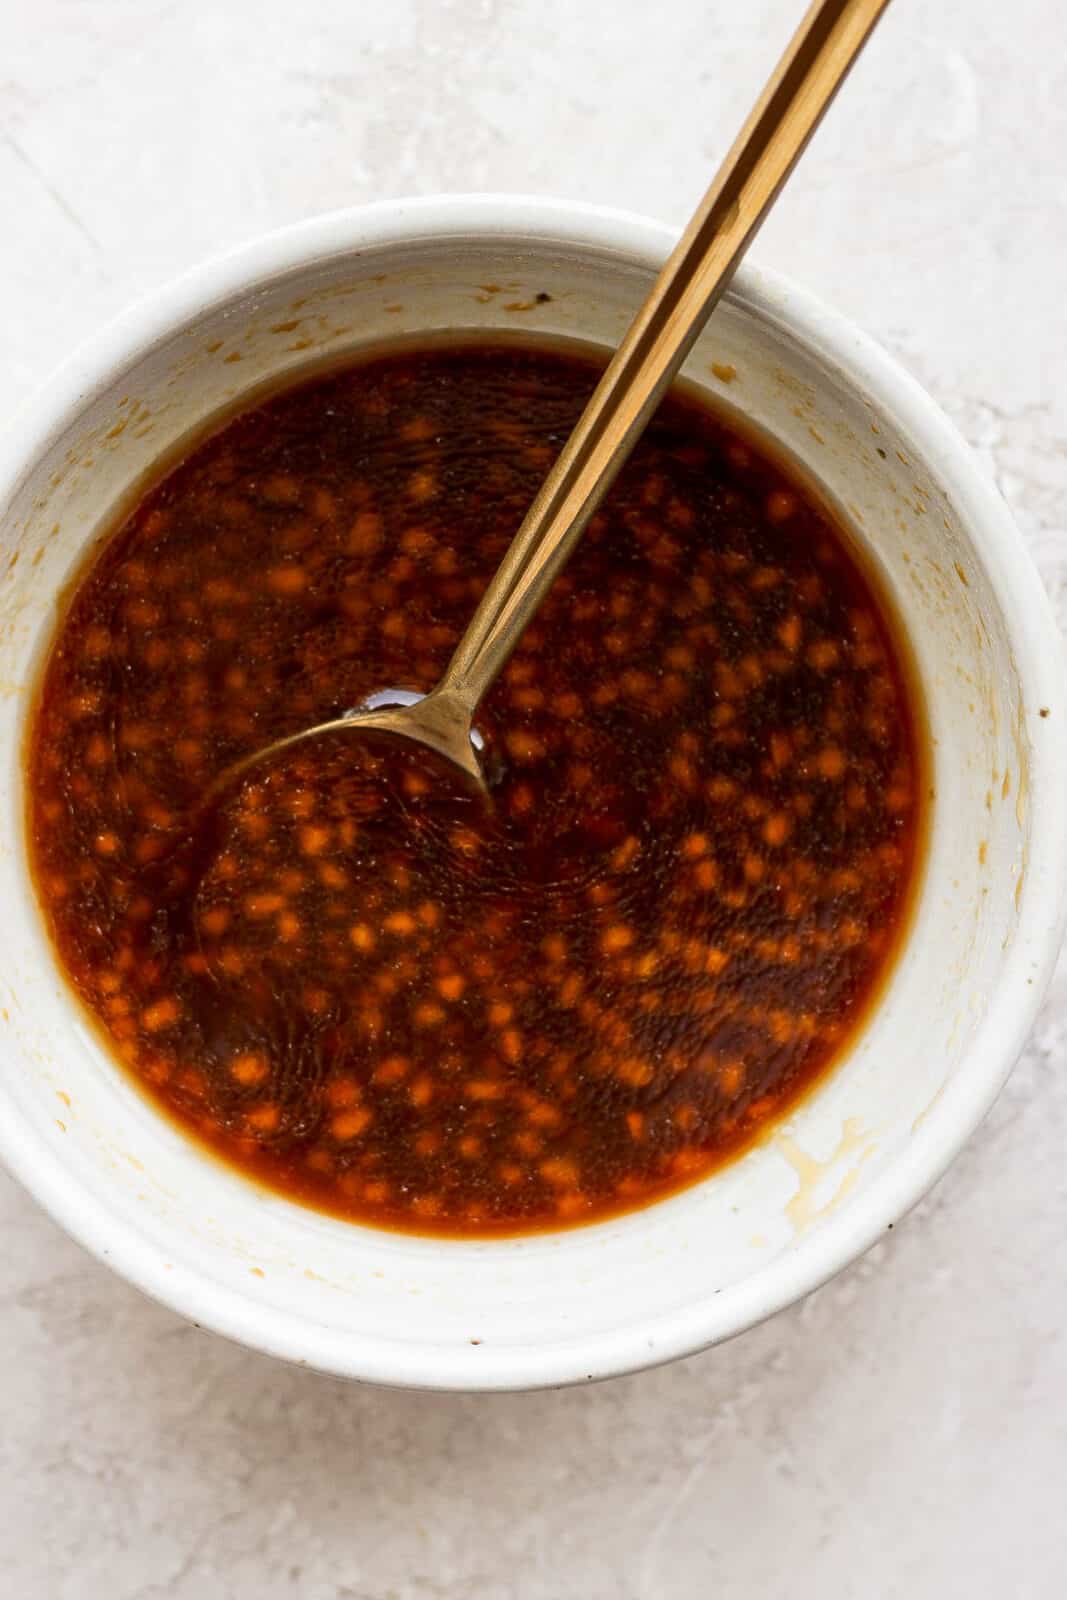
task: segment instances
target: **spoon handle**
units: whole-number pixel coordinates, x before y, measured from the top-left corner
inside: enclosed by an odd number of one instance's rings
[[[697,210],[635,318],[527,514],[451,660],[437,694],[470,715],[501,670],[704,325],[747,248],[889,0],[815,0]]]

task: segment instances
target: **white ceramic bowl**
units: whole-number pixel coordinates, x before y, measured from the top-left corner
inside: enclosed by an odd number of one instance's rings
[[[1040,583],[1006,511],[950,425],[918,387],[863,335],[784,281],[746,268],[697,346],[685,372],[781,440],[846,510],[909,631],[929,713],[935,798],[923,883],[909,941],[876,1012],[846,1058],[779,1132],[717,1176],[646,1210],[587,1228],[496,1243],[422,1240],[333,1221],[260,1191],[202,1155],[148,1104],[102,1052],[66,990],[43,932],[25,870],[20,755],[34,673],[55,618],[56,596],[86,546],[156,459],[248,390],[328,354],[435,328],[522,328],[613,344],[673,240],[668,229],[627,215],[535,200],[479,197],[388,204],[320,219],[270,237],[200,269],[126,314],[71,361],[6,438],[0,470],[0,905],[0,1154],[67,1231],[144,1290],[200,1324],[297,1363],[382,1383],[455,1389],[535,1387],[603,1377],[676,1357],[736,1334],[812,1289],[864,1250],[930,1187],[987,1110],[1020,1050],[1055,960],[1065,902],[1065,704],[1061,645]],[[711,362],[738,373],[728,387],[712,375]]]

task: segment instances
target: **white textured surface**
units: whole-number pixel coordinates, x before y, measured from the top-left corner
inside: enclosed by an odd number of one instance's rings
[[[1058,1600],[1067,1587],[1062,1482],[1067,1459],[1067,1258],[1062,1221],[1067,1200],[1067,969],[1063,967],[1028,1051],[991,1117],[932,1197],[859,1265],[795,1310],[730,1346],[662,1371],[588,1390],[528,1397],[436,1398],[348,1388],[282,1368],[203,1335],[146,1302],[80,1253],[1,1175],[0,1571],[12,1600],[561,1600],[689,1600],[693,1596],[913,1600]],[[675,0],[660,9],[632,0],[257,0],[0,0],[1,421],[75,340],[139,294],[212,250],[319,210],[397,193],[483,188],[547,191],[684,219],[799,9],[798,0]],[[1063,313],[1063,151],[1067,146],[1066,29],[1056,0],[898,2],[760,242],[760,259],[793,273],[862,323],[912,367],[980,450],[1012,504],[1067,623],[1067,320]]]

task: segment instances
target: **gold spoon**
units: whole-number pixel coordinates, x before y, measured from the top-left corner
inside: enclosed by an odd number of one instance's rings
[[[472,725],[477,707],[508,659],[724,291],[736,267],[889,1],[885,0],[815,0],[679,242],[658,277],[539,492],[486,591],[439,684],[424,697],[398,690],[379,692],[357,710],[276,741],[229,769],[226,778],[296,743],[333,730],[379,731],[416,741],[451,760],[485,790],[487,786]]]

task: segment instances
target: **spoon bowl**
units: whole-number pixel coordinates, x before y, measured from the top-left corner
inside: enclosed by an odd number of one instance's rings
[[[483,741],[471,723],[472,709],[461,697],[443,684],[426,694],[396,689],[377,691],[361,706],[345,714],[287,736],[253,752],[225,771],[219,782],[224,785],[277,754],[319,736],[337,731],[376,732],[421,744],[459,769],[486,795],[490,788],[478,754]]]
[[[319,733],[339,729],[367,732],[375,731],[420,743],[455,765],[483,791],[488,793],[488,782],[478,754],[479,737],[472,726],[472,707],[454,690],[443,684],[424,695],[395,690],[382,691],[371,697],[375,704],[358,709],[344,717],[295,735],[288,743],[297,742]]]

